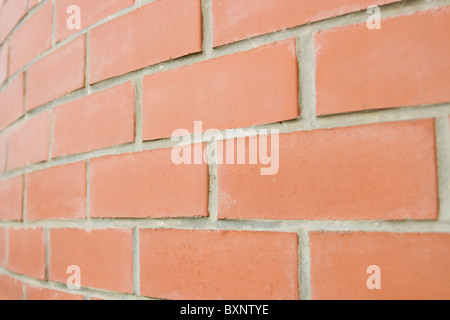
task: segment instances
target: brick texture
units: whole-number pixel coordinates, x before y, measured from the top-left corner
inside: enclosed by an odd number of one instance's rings
[[[86,152],[134,141],[135,132],[134,97],[134,91],[132,83],[127,83],[72,102],[63,106],[56,108],[53,115],[53,142],[52,156],[57,157],[66,155]]]
[[[26,176],[27,191],[26,198],[26,204],[27,220],[33,220],[56,219],[69,219],[84,218],[86,215],[86,162],[80,162],[72,164],[48,169],[32,173]]]
[[[360,110],[379,109],[446,102],[450,99],[449,85],[450,81],[450,62],[448,55],[450,43],[442,40],[447,38],[450,27],[450,6],[441,9],[383,20],[381,30],[369,30],[365,24],[353,25],[323,31],[316,34],[315,39],[317,72],[316,76],[317,98],[317,114],[343,113]],[[413,69],[415,76],[410,76]]]
[[[365,9],[371,5],[381,5],[400,1],[398,0],[351,0],[335,1],[331,2],[326,0],[284,0],[281,6],[278,0],[259,0],[256,2],[252,0],[243,0],[239,1],[227,0],[212,0],[212,6],[214,29],[214,45],[216,46],[279,30],[286,28],[290,28],[331,17]]]
[[[201,51],[202,34],[201,30],[202,22],[200,0],[157,0],[125,16],[120,17],[93,30],[90,36],[90,81],[93,83],[159,62],[172,59],[192,53]]]
[[[449,299],[450,207],[450,53],[450,5],[445,1],[367,0],[0,0],[0,300],[190,299],[197,300]],[[72,266],[80,267],[80,289],[67,286],[74,278]],[[380,7],[379,29],[370,27],[378,12],[373,6]],[[379,277],[381,289],[371,287]],[[80,26],[74,26],[79,8]]]
[[[175,165],[171,159],[172,150],[168,149],[100,158],[92,160],[90,172],[91,190],[90,209],[91,217],[133,217],[137,218],[152,217],[156,218],[165,217],[185,217],[208,216],[208,169],[205,164],[197,165]]]
[[[357,233],[314,233],[310,234],[311,254],[311,293],[313,299],[445,299],[449,299],[450,295],[448,270],[450,266],[449,250],[450,246],[450,234],[403,234],[381,233]],[[376,265],[381,268],[381,290],[367,290],[366,281],[371,274],[367,274],[367,266]]]
[[[298,297],[297,273],[298,269],[297,252],[298,239],[296,234],[287,234],[248,232],[214,231],[151,230],[150,230],[140,230],[141,292],[148,296],[173,299],[242,299],[294,299]],[[271,270],[270,274],[265,271]]]
[[[215,128],[221,130],[227,128],[237,128],[292,119],[296,118],[299,114],[298,99],[298,74],[294,39],[269,45],[251,51],[228,56],[161,73],[144,78],[143,119],[143,136],[146,141],[166,137],[170,137],[173,131],[179,128],[185,128],[193,132],[194,121],[202,121],[204,130]],[[204,93],[198,94],[197,88],[204,88]],[[163,122],[159,118],[171,119]]]
[[[331,220],[361,220],[380,219],[393,220],[416,219],[437,219],[438,211],[437,176],[434,127],[432,119],[419,121],[399,122],[280,135],[279,173],[273,176],[262,176],[259,169],[264,165],[219,165],[218,173],[219,197],[219,217],[229,219],[282,219]],[[302,150],[294,154],[292,150]],[[247,140],[247,155],[249,147]]]
[[[50,264],[50,280],[60,282],[66,283],[68,277],[67,270],[69,266],[75,265],[80,267],[82,286],[131,293],[132,291],[132,235],[131,230],[93,230],[89,232],[77,229],[55,229],[50,231],[50,242],[49,246],[51,251]]]
[[[8,268],[13,272],[42,280],[45,280],[46,262],[46,249],[45,230],[40,228],[36,229],[20,229],[10,228],[9,233],[8,260]]]

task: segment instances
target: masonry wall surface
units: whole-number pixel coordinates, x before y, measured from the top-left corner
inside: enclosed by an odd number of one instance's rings
[[[239,0],[0,0],[0,299],[450,299],[450,1],[446,0]],[[221,138],[199,135],[193,128],[201,120],[203,130],[245,129],[227,139],[249,145],[255,137],[250,129],[279,130],[279,171],[273,176],[260,175],[261,164],[234,165],[211,162],[177,165],[170,159],[177,142],[170,138],[175,129],[186,129],[192,139],[183,150],[207,149],[213,160],[223,151]],[[381,269],[381,290],[367,288],[368,267],[374,265]],[[78,266],[81,272],[81,289],[70,289],[66,284],[69,266]],[[81,29],[72,30],[66,25],[71,4],[81,8]],[[381,29],[367,28],[371,5],[380,6]]]

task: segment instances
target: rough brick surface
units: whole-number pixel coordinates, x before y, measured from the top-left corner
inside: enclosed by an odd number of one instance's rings
[[[84,297],[81,295],[75,295],[67,293],[49,289],[45,289],[37,287],[30,286],[26,286],[26,299],[29,300],[39,300],[37,301],[46,300],[84,300]]]
[[[214,45],[217,46],[270,32],[293,27],[335,16],[364,9],[372,5],[380,5],[400,1],[398,0],[353,0],[335,1],[331,2],[327,0],[283,0],[282,4],[276,0],[242,0],[238,1],[230,0],[212,0],[212,7],[214,27]]]
[[[49,1],[45,6],[41,8],[37,13],[28,20],[11,36],[10,45],[10,73],[12,74],[30,62],[40,54],[51,47],[52,17],[52,6]],[[29,37],[31,33],[33,36]]]
[[[67,268],[73,265],[80,266],[82,286],[124,292],[132,293],[132,235],[131,230],[93,230],[89,232],[77,229],[54,229],[50,231],[50,242],[49,246],[52,253],[50,257],[50,280],[60,282],[66,283],[68,277]]]
[[[17,177],[11,178],[3,180],[0,180],[0,220],[21,220],[22,216],[23,188],[23,179],[22,175]]]
[[[9,170],[14,169],[31,164],[43,161],[48,159],[50,139],[50,116],[48,112],[44,112],[35,117],[24,122],[12,132],[9,139],[8,158],[7,166]]]
[[[27,0],[9,0],[3,2],[0,8],[0,41],[3,41],[5,38],[11,31],[17,23],[23,16],[26,12]]]
[[[134,103],[134,90],[131,82],[124,84],[72,102],[60,107],[56,108],[53,115],[53,141],[52,156],[57,157],[66,155],[86,152],[134,141],[135,128]]]
[[[6,88],[0,94],[0,129],[2,129],[9,125],[17,119],[23,114],[24,110],[24,78],[23,74],[19,74],[12,82],[8,84]]]
[[[84,36],[80,36],[75,40],[67,44],[31,66],[28,72],[27,103],[27,109],[30,110],[70,92],[84,87],[85,44],[85,40]]]
[[[45,278],[46,264],[46,241],[45,230],[41,228],[35,229],[20,229],[10,228],[9,233],[8,260],[8,269],[16,273],[28,276],[42,280]]]
[[[317,74],[317,114],[341,113],[360,110],[379,109],[446,102],[450,100],[449,84],[450,80],[450,61],[449,57],[450,43],[442,39],[448,38],[448,30],[450,30],[450,6],[441,9],[382,20],[381,30],[369,30],[365,24],[353,25],[323,31],[316,34],[315,39]]]
[[[90,209],[91,217],[133,217],[137,218],[152,217],[156,218],[163,217],[183,217],[208,216],[208,169],[206,164],[192,165],[175,165],[171,159],[172,149],[152,151],[100,158],[92,160],[90,171],[91,190]]]
[[[23,300],[23,284],[16,280],[5,275],[0,275],[0,299],[3,300]]]
[[[201,29],[202,23],[200,0],[157,0],[125,16],[120,17],[93,30],[90,36],[90,79],[92,83],[144,67],[148,65],[201,51],[202,33]]]
[[[450,278],[448,271],[450,267],[450,234],[406,234],[384,233],[359,233],[310,233],[311,255],[311,293],[313,299],[443,299],[447,300],[450,296],[450,289],[448,285]],[[377,265],[381,270],[381,290],[367,290],[366,281],[369,276],[366,269],[372,265]]]
[[[69,219],[84,218],[86,215],[86,162],[80,162],[72,164],[48,169],[32,173],[26,176],[27,191],[26,196],[26,204],[27,220],[33,220],[56,219]]]
[[[337,129],[285,134],[280,135],[279,173],[272,176],[262,176],[259,169],[264,165],[219,165],[218,174],[219,196],[219,217],[231,219],[243,218],[248,219],[366,220],[371,219],[401,220],[406,219],[436,219],[438,214],[437,171],[435,151],[435,141],[434,124],[432,120],[387,123]],[[250,146],[247,142],[247,154]]]
[[[5,267],[6,262],[7,244],[7,229],[5,228],[0,228],[0,267]]]
[[[0,300],[186,299],[449,299],[450,161],[450,41],[450,5],[445,1],[357,0],[0,0]],[[379,266],[382,290],[372,290],[368,281],[377,275],[366,272],[368,267]],[[371,28],[377,17],[375,5],[380,7],[380,29]],[[80,270],[80,289],[75,285],[77,266]]]
[[[298,99],[298,74],[297,61],[295,57],[295,40],[289,40],[269,45],[248,52],[240,53],[148,76],[144,80],[143,115],[143,136],[146,141],[164,137],[170,137],[173,131],[180,128],[185,128],[193,132],[194,121],[203,121],[203,130],[214,129],[237,128],[292,119],[296,118],[299,114]],[[198,92],[197,88],[203,88],[202,94]],[[168,121],[159,121],[162,117]]]

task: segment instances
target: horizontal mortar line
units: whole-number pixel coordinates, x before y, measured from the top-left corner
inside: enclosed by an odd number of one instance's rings
[[[66,293],[77,295],[86,296],[108,300],[109,299],[140,300],[161,300],[158,299],[140,296],[112,291],[85,287],[81,287],[80,290],[75,290],[68,289],[66,285],[62,283],[58,282],[41,280],[30,277],[12,272],[4,268],[0,268],[0,274],[7,276],[14,279],[31,286],[41,288],[59,291]]]
[[[0,221],[0,227],[7,228],[38,228],[61,229],[127,229],[138,228],[142,231],[148,229],[204,230],[241,231],[295,232],[306,231],[367,232],[417,233],[450,233],[450,221],[414,220],[401,220],[397,221],[379,220],[265,220],[222,220],[212,221],[209,217],[199,218],[150,218],[146,219],[142,218],[108,218],[100,219],[91,217],[89,221],[85,220],[50,220],[28,221],[24,223],[19,221]]]
[[[240,138],[245,138],[259,135],[258,130],[267,130],[270,135],[270,130],[278,130],[279,133],[285,134],[308,131],[330,129],[391,122],[426,119],[432,119],[437,117],[450,115],[450,103],[441,103],[443,104],[427,105],[412,107],[402,107],[378,110],[357,111],[357,112],[318,117],[317,122],[313,125],[301,118],[286,121],[240,128],[220,130],[216,133],[202,134],[200,140],[198,140],[195,133],[188,136],[180,136],[175,138],[182,141],[170,140],[173,138],[164,138],[156,140],[132,142],[83,153],[59,157],[4,172],[0,176],[0,180],[31,173],[37,171],[62,165],[69,164],[90,159],[123,154],[172,148],[178,146],[186,146],[198,143],[208,143],[213,136],[218,141]],[[231,130],[231,134],[227,134],[227,130]]]
[[[92,94],[132,80],[136,78],[154,74],[165,71],[237,53],[249,51],[258,47],[275,42],[297,37],[304,33],[321,31],[333,27],[344,26],[366,21],[367,17],[366,11],[359,11],[295,27],[246,39],[236,42],[213,48],[212,57],[209,53],[200,52],[183,56],[178,58],[161,62],[98,82],[91,85]],[[381,6],[382,8],[391,9],[385,14],[398,15],[406,14],[433,8],[439,7],[446,3],[450,3],[450,0],[437,0],[434,2],[428,2],[425,0],[411,0],[408,2],[402,2]],[[30,66],[81,35],[86,34],[96,27],[113,19],[107,17],[105,21],[99,22],[63,40],[30,62],[24,67],[8,78],[8,79],[0,88],[0,93],[11,82],[9,78],[14,78],[22,72],[27,70]],[[85,88],[81,88],[40,106],[29,112],[38,113],[46,110],[50,107],[55,107],[61,103],[65,103],[91,94],[91,92]],[[118,12],[122,15],[126,14],[132,11],[130,7],[126,13]],[[72,94],[81,92],[81,96]],[[8,127],[0,131],[0,135],[4,130]]]

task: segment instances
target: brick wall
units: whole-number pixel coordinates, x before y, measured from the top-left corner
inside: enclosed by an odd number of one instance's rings
[[[380,299],[450,299],[450,0],[347,0],[343,1],[313,0],[0,0],[0,299]],[[171,137],[176,129],[185,129],[192,142],[184,144],[183,151],[212,150],[216,158],[225,142],[197,134],[195,122],[202,121],[202,130],[252,129],[279,130],[279,169],[275,175],[260,175],[261,164],[234,165],[209,162],[176,165],[170,158],[178,144]],[[368,267],[376,264],[381,271],[381,290],[367,287]],[[367,23],[371,4],[381,7],[381,29],[369,29]],[[69,29],[67,8],[75,4],[81,9],[80,29]],[[67,287],[70,265],[80,267],[81,289]],[[244,144],[247,152],[254,137],[248,130],[225,141]]]

